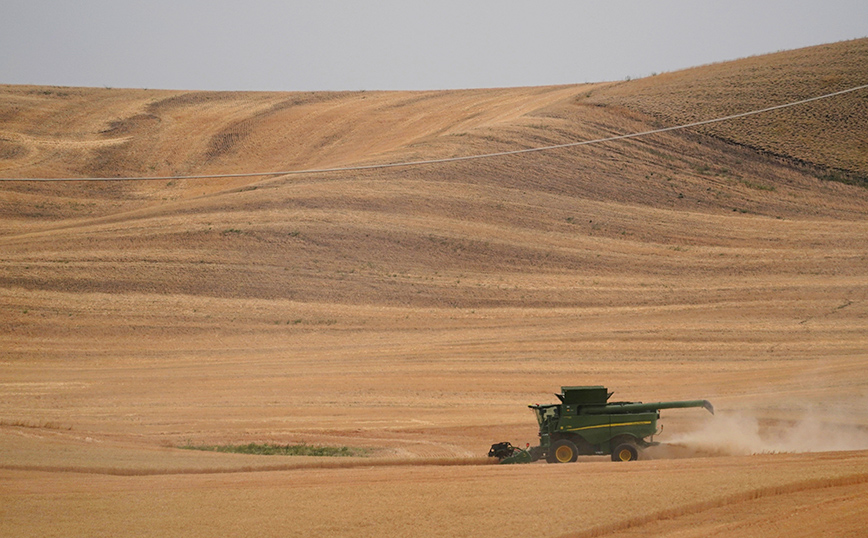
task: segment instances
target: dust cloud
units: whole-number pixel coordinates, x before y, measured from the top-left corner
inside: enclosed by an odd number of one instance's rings
[[[678,436],[669,440],[669,444],[686,449],[696,454],[719,455],[744,455],[768,453],[793,453],[862,450],[868,449],[868,428],[844,417],[833,420],[809,410],[799,413],[799,418],[792,420],[762,418],[756,413],[748,411],[720,412],[699,429]]]

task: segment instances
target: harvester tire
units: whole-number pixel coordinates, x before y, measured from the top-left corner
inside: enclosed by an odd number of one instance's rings
[[[638,459],[638,450],[636,446],[630,443],[624,443],[617,446],[612,453],[612,461],[634,461]]]
[[[548,463],[562,463],[575,462],[578,457],[578,448],[572,441],[565,439],[561,439],[552,443],[546,459]]]

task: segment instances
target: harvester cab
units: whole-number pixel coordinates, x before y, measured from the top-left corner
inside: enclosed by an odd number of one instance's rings
[[[541,431],[550,429],[550,426],[558,421],[559,417],[559,405],[531,405],[527,407],[532,409],[537,419]]]
[[[579,455],[611,455],[613,461],[629,461],[637,459],[642,449],[658,444],[652,440],[657,432],[657,421],[660,409],[702,407],[714,414],[713,406],[706,400],[675,401],[644,404],[640,402],[609,402],[612,392],[601,386],[570,386],[561,388],[561,393],[554,395],[560,400],[560,404],[530,405],[538,421],[540,442],[538,446],[520,449],[507,442],[492,445],[489,456],[498,458],[501,463],[526,463],[545,458],[548,463],[562,463],[575,461]]]

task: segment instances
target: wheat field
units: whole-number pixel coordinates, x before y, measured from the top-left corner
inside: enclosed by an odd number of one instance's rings
[[[788,102],[864,84],[868,77],[868,39],[750,58],[632,81],[552,87],[416,92],[250,93],[0,86],[0,178],[163,176],[143,182],[0,182],[0,536],[504,536],[863,536],[868,484],[868,269],[868,92],[855,92],[779,112],[698,128],[579,147],[422,166],[228,178],[167,179],[172,176],[304,170],[447,158],[549,146],[642,131]],[[554,402],[561,385],[606,385],[620,401],[710,399],[717,411],[663,410],[658,445],[630,464],[587,456],[572,464],[499,466],[485,456],[492,442],[537,443],[537,427],[526,405]],[[185,445],[298,444],[364,449],[364,457],[264,456],[187,450]]]

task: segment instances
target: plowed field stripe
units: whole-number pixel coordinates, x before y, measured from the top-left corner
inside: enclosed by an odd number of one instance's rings
[[[407,459],[359,459],[335,461],[307,462],[277,464],[249,465],[232,468],[181,468],[177,469],[131,468],[108,468],[77,466],[23,465],[0,465],[0,470],[58,473],[73,473],[121,476],[149,476],[240,473],[290,471],[313,469],[343,469],[365,467],[424,466],[468,466],[491,465],[499,463],[497,459],[485,457],[474,457],[472,458],[429,458]]]
[[[706,511],[727,506],[769,497],[792,494],[812,490],[861,484],[868,483],[868,474],[856,474],[842,477],[822,479],[815,479],[756,489],[694,504],[668,509],[645,515],[575,533],[562,534],[558,538],[595,538],[629,530],[659,521],[675,519],[680,517],[693,515]]]
[[[800,105],[868,88],[867,84],[801,100],[736,114],[664,128],[604,138],[547,146],[500,152],[448,158],[330,168],[267,172],[174,176],[130,177],[50,178],[0,178],[0,181],[127,181],[141,181],[232,178],[255,177],[264,177],[366,170],[416,166],[474,160],[573,147],[633,138],[716,123]]]

